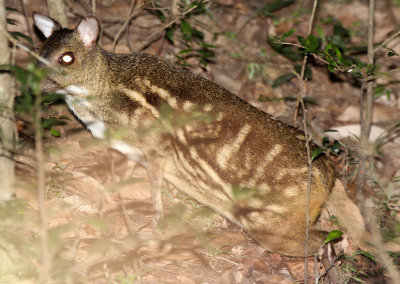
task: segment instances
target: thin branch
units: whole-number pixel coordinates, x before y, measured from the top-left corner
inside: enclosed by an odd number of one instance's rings
[[[305,243],[305,255],[304,266],[305,264],[304,273],[304,283],[307,284],[308,282],[308,264],[309,244],[308,246],[309,237],[310,217],[309,208],[311,192],[312,172],[312,165],[310,143],[311,138],[308,132],[307,123],[307,111],[304,104],[304,99],[306,92],[306,86],[304,77],[308,58],[308,54],[305,54],[303,61],[301,72],[299,79],[299,86],[300,92],[297,97],[296,109],[295,114],[296,119],[299,105],[301,105],[303,112],[303,120],[304,130],[306,142],[307,155],[308,169],[308,182],[307,186],[306,207],[306,220]],[[312,12],[309,22],[307,37],[311,34],[317,6],[318,4],[318,0],[314,0]]]
[[[7,37],[12,43],[20,48],[39,61],[43,63],[47,66],[51,67],[51,63],[47,60],[31,50],[30,48],[22,44],[8,33],[9,32],[5,32],[5,34]],[[56,69],[53,67],[52,67],[52,68]]]
[[[399,35],[400,35],[400,30],[397,31],[397,32],[387,39],[381,44],[376,47],[373,51],[373,53],[375,53],[380,49],[386,47],[387,43],[388,44]]]
[[[45,172],[42,137],[41,116],[41,105],[42,101],[40,92],[35,97],[35,110],[34,117],[35,139],[35,150],[36,156],[38,192],[37,191],[38,204],[40,219],[40,240],[41,256],[40,283],[52,283],[51,277],[52,267],[51,255],[49,250],[48,229],[48,218],[45,203],[46,194],[45,179]]]
[[[94,14],[96,14],[96,0],[92,0],[92,7],[91,8]]]
[[[363,212],[364,204],[364,190],[365,180],[367,173],[367,164],[369,157],[369,137],[372,124],[372,120],[374,97],[374,80],[368,80],[368,77],[363,80],[367,90],[365,102],[365,111],[364,108],[364,94],[363,90],[361,91],[360,104],[360,122],[361,126],[359,156],[359,167],[356,182],[356,200],[361,212]],[[373,44],[374,26],[374,22],[375,0],[370,0],[369,3],[368,35],[368,66],[373,66],[374,62],[374,48]]]
[[[121,35],[126,29],[129,24],[133,18],[137,17],[143,9],[144,6],[142,1],[140,0],[132,0],[131,7],[130,6],[129,16],[124,23],[118,32],[114,39],[112,48],[112,52],[114,52],[116,47],[117,42],[119,39]]]
[[[24,2],[23,0],[19,0],[21,6],[22,12],[24,16],[25,23],[27,27],[28,33],[31,39],[32,37],[33,39],[33,35],[30,23],[29,22],[26,12],[25,5],[24,7]]]

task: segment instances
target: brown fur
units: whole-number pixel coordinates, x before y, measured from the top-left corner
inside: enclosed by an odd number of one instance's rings
[[[40,54],[51,62],[64,70],[65,74],[51,73],[44,84],[44,88],[49,91],[64,89],[72,85],[84,88],[88,92],[69,94],[74,97],[85,99],[90,103],[90,107],[83,104],[74,106],[74,114],[84,122],[93,119],[101,120],[112,133],[127,128],[129,133],[119,140],[140,150],[146,160],[150,181],[159,186],[163,178],[185,193],[203,203],[242,227],[266,249],[287,255],[303,256],[305,244],[305,208],[308,172],[304,133],[276,119],[252,106],[215,83],[193,74],[151,55],[139,53],[124,55],[111,54],[103,50],[96,44],[87,49],[76,30],[67,30],[57,27],[41,48]],[[322,155],[313,161],[313,172],[310,210],[311,222],[315,221],[334,183],[334,172],[330,159]],[[312,230],[310,234],[310,253],[315,253],[321,244],[324,233]],[[64,52],[73,52],[76,60],[69,66],[60,66],[58,59]],[[164,130],[150,132],[148,128],[159,122]],[[163,113],[159,110],[167,105],[169,119],[161,120]],[[201,112],[207,116],[202,119],[192,119],[192,115]],[[232,186],[246,196],[242,198],[235,195]],[[186,123],[180,123],[183,118],[187,119]]]

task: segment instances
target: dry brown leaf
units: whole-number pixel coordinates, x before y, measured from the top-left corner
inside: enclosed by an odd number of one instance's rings
[[[288,262],[287,261],[287,266],[291,275],[297,280],[303,280],[304,278],[304,260],[303,258],[299,258],[294,261]],[[308,265],[308,276],[309,278],[314,276],[313,274],[314,268],[313,258],[309,258]]]
[[[370,238],[369,234],[366,230],[364,220],[358,208],[350,198],[348,197],[340,180],[336,179],[335,185],[325,205],[325,209],[322,210],[320,219],[322,230],[326,231],[330,231],[334,229],[338,229],[347,233],[357,246],[367,251],[371,251],[372,248],[367,244],[367,240]],[[330,215],[335,215],[339,223],[339,229],[330,222]],[[341,248],[345,250],[345,247]]]

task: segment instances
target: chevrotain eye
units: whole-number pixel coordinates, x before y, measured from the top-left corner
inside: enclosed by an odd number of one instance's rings
[[[71,52],[67,52],[63,54],[62,54],[59,59],[59,63],[63,65],[71,65],[74,61],[74,54]]]

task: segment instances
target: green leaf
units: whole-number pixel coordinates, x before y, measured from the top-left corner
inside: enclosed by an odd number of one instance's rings
[[[204,36],[204,33],[194,28],[192,28],[192,37],[199,39],[199,40],[203,40]]]
[[[296,77],[296,75],[292,72],[288,73],[287,73],[280,76],[272,83],[272,87],[275,88],[282,85],[287,82]]]
[[[50,134],[53,136],[58,137],[60,137],[60,131],[56,129],[54,129],[54,128],[50,130]]]
[[[302,36],[297,36],[297,38],[300,44],[304,47],[306,47],[307,43],[307,40]]]
[[[216,46],[211,44],[205,43],[204,42],[200,44],[202,47],[207,48],[218,48]]]
[[[329,137],[325,137],[327,136],[323,137],[322,141],[322,145],[325,147],[329,147],[330,143],[330,141]]]
[[[341,144],[337,141],[335,139],[335,141],[332,146],[332,148],[331,146],[333,152],[337,154],[340,152],[341,148]]]
[[[392,76],[387,73],[383,72],[376,72],[375,75],[380,75],[390,78],[392,78]]]
[[[178,53],[180,55],[192,52],[194,50],[190,48],[182,50]]]
[[[8,7],[4,8],[6,9],[6,11],[12,12],[16,12],[21,14],[22,13],[18,10],[14,8]]]
[[[319,149],[314,149],[312,152],[311,161],[314,161],[315,157],[316,158],[326,150],[322,148],[317,148]]]
[[[24,83],[26,82],[26,77],[28,76],[28,72],[24,69],[18,66],[10,66],[10,68],[13,72],[15,77],[19,82]]]
[[[13,25],[17,25],[16,21],[12,19],[7,19],[7,24]]]
[[[328,243],[337,239],[341,238],[343,234],[343,232],[339,230],[334,230],[330,232],[326,238],[324,242],[324,245]]]
[[[375,262],[375,257],[371,254],[365,251],[356,251],[358,252],[354,252],[352,255],[352,256],[361,255],[365,256],[366,257]]]
[[[10,32],[11,35],[18,40],[20,40],[17,38],[22,38],[26,40],[32,45],[34,45],[34,43],[32,39],[28,36],[22,33],[18,32]]]
[[[202,49],[199,49],[195,51],[198,52],[201,56],[201,57],[205,59],[210,58],[216,57],[214,56],[216,55],[212,52],[207,50]]]
[[[321,40],[324,44],[326,41],[326,37],[324,33],[323,28],[321,26],[317,26],[316,28],[319,38],[321,38]]]
[[[342,22],[336,21],[335,22],[333,28],[333,33],[336,37],[337,36],[342,39],[344,38],[348,38],[350,37],[350,33],[348,29],[344,28],[341,23]]]
[[[187,10],[189,10],[194,7],[197,7],[188,14],[190,15],[194,15],[203,14],[207,11],[206,10],[205,6],[203,2],[195,1],[193,3],[187,6]],[[186,2],[188,2],[187,0]]]
[[[165,32],[165,36],[172,44],[174,41],[174,29],[170,28],[167,28]]]
[[[336,47],[334,47],[334,48],[336,55],[337,58],[339,63],[343,62],[342,61],[342,57],[343,59],[341,51]]]
[[[336,132],[338,132],[338,130],[332,129],[325,129],[322,133]]]
[[[328,66],[328,70],[331,72],[335,72],[336,68],[336,65],[330,63]]]
[[[288,31],[281,36],[280,39],[283,40],[287,38],[291,35],[296,32],[296,29],[292,29]]]
[[[319,45],[319,41],[318,38],[312,35],[309,35],[307,39],[308,44],[306,52],[316,52],[317,49]]]
[[[42,122],[42,128],[45,129],[50,129],[54,126],[59,125],[63,125],[66,123],[64,122],[54,118],[50,118],[48,119],[44,119]]]
[[[351,76],[355,78],[362,79],[363,77],[363,75],[357,67],[356,69],[352,69],[352,72],[350,72]]]
[[[181,26],[181,30],[183,34],[189,36],[189,37],[192,36],[193,30],[192,26],[186,21],[184,19],[181,23],[180,28]]]
[[[61,94],[53,93],[45,93],[43,94],[42,95],[42,102],[49,102],[53,103],[63,101],[65,96]]]

